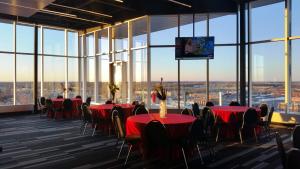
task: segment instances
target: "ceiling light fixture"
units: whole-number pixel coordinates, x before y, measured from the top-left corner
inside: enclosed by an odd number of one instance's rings
[[[177,4],[190,8],[192,8],[192,6],[188,4],[183,3],[175,0],[169,0],[167,1],[172,2],[176,4]]]
[[[123,3],[123,0],[114,0],[117,2]]]
[[[113,16],[105,14],[96,12],[83,9],[73,7],[69,6],[62,5],[53,3],[50,4],[52,5],[65,8],[71,9],[79,11],[88,13],[92,14],[97,15],[108,17],[110,17],[110,18]]]

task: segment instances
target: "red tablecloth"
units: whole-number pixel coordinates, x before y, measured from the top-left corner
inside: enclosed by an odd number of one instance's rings
[[[124,111],[125,119],[130,116],[134,108],[134,106],[130,104],[105,104],[101,105],[92,105],[91,104],[90,109],[92,112],[94,117],[97,117],[103,119],[111,119],[111,111],[114,106],[118,106],[122,107],[123,111]]]
[[[79,107],[82,103],[82,99],[76,98],[71,98],[72,102],[72,108],[73,106],[71,113],[71,117],[80,117],[81,115],[79,111],[78,110],[78,105]],[[63,107],[63,103],[64,99],[60,99],[54,98],[56,99],[51,99],[53,103],[53,107],[57,110],[61,110]],[[60,113],[60,117],[62,114],[63,113]]]
[[[141,135],[145,126],[151,121],[154,120],[158,120],[163,124],[164,124],[168,133],[168,137],[173,140],[175,140],[182,137],[186,137],[189,133],[189,128],[196,118],[192,116],[187,115],[175,114],[168,114],[167,113],[166,118],[160,118],[159,114],[149,113],[151,114],[143,114],[129,117],[127,120],[126,127],[126,134],[127,136],[134,135]],[[170,155],[172,159],[177,159],[181,156],[181,152],[179,148],[174,146],[171,150],[170,149],[171,153],[167,153],[160,149],[156,150],[146,150],[146,147],[143,146],[143,139],[146,139],[142,137],[142,142],[140,146],[142,154],[144,152],[148,152],[146,156],[148,155],[149,151],[159,156]]]
[[[222,126],[221,132],[220,134],[228,138],[231,138],[235,136],[238,132],[238,125],[241,125],[242,120],[244,112],[245,112],[251,107],[245,106],[212,106],[211,109],[215,116],[223,123],[227,124],[229,125],[226,125]],[[255,108],[258,114],[259,117],[260,115],[260,110],[259,108]],[[257,130],[258,134],[260,131],[260,130],[258,127]]]

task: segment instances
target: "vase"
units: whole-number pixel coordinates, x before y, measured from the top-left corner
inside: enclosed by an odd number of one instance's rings
[[[160,118],[165,118],[167,113],[167,111],[166,100],[160,100],[160,108],[159,115],[160,113]]]

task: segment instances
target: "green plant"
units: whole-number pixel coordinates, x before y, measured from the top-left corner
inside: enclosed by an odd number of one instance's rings
[[[112,96],[112,100],[114,100],[116,91],[120,89],[119,88],[116,84],[112,83],[110,84],[109,85],[109,89]]]

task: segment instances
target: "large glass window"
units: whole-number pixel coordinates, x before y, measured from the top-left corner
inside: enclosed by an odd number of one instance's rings
[[[16,27],[17,42],[16,43],[17,47],[16,45],[17,52],[32,53],[34,53],[34,27],[26,25],[17,24]]]
[[[300,1],[298,0],[292,0],[292,10],[291,14],[292,20],[292,35],[295,36],[300,36]]]
[[[64,50],[65,46],[65,38],[64,33],[66,33],[62,30],[59,30],[47,28],[45,28],[44,31],[44,54],[59,55],[63,55],[65,54]]]
[[[77,58],[78,54],[78,33],[76,32],[72,32],[68,31],[68,56],[76,56]]]
[[[193,35],[193,15],[180,15],[180,37],[192,37]]]
[[[126,50],[128,49],[128,25],[127,23],[123,23],[125,24],[118,25],[114,27],[113,28],[113,38],[112,36],[113,40],[114,48],[115,51]]]
[[[105,29],[98,32],[98,46],[97,51],[98,49],[97,53],[100,54],[108,54],[109,52],[109,44],[108,33],[108,29]]]
[[[207,15],[203,14],[196,14],[195,17],[195,36],[207,36]]]
[[[99,84],[98,82],[99,87],[98,100],[100,103],[104,103],[105,101],[109,99],[109,86],[110,70],[109,65],[110,67],[109,59],[108,55],[101,55],[96,57],[98,57],[99,64]]]
[[[156,85],[160,83],[161,78],[163,78],[163,83],[164,87],[168,90],[167,97],[167,107],[170,108],[177,108],[178,106],[178,76],[177,78],[178,70],[178,63],[175,59],[175,50],[172,46],[172,48],[151,48],[151,82],[152,92]],[[156,98],[156,102],[152,102],[151,107],[154,108],[158,108],[159,106],[159,102]]]
[[[85,58],[87,59],[87,79],[86,86],[87,84],[86,89],[86,95],[87,97],[91,97],[93,101],[95,100],[94,93],[95,89],[94,85],[95,87],[95,57],[89,57]]]
[[[251,19],[252,37],[252,41],[264,40],[269,39],[276,38],[280,38],[284,36],[284,2],[273,3],[269,5],[263,5],[263,0],[259,0],[257,1],[253,1],[251,4],[252,9],[251,14],[252,14]]]
[[[254,106],[256,106],[262,103],[267,103],[270,107],[274,106],[275,110],[284,110],[284,104],[280,104],[284,102],[284,42],[274,42],[272,43],[268,43],[256,44],[252,45],[252,102]]]
[[[145,16],[144,18],[136,20],[132,22],[132,42],[133,40],[132,47],[134,48],[139,47],[146,46],[147,42],[147,19]]]
[[[1,20],[0,21],[0,36],[1,34],[0,43],[0,51],[8,51],[12,52],[14,49],[14,36],[13,38],[14,32],[13,25],[11,21]]]
[[[216,104],[227,105],[232,101],[236,100],[237,96],[236,89],[236,71],[237,73],[236,64],[236,60],[237,56],[236,51],[236,47],[234,46],[227,46],[223,47],[217,46],[219,47],[215,47],[215,50],[214,59],[208,61],[210,66],[209,69],[210,83],[209,85],[210,89],[209,94],[210,98],[208,98]],[[220,99],[221,96],[221,101]]]
[[[300,40],[293,40],[292,43],[292,85],[291,83],[292,87],[292,110],[290,111],[296,112],[300,112],[300,73],[299,75],[300,69],[299,65],[300,61]]]
[[[147,95],[147,50],[145,49],[141,49],[137,50],[134,50],[133,53],[133,92],[134,100],[142,101],[146,103]]]
[[[74,57],[69,57],[68,60],[68,94],[70,98],[76,97],[75,96],[80,94],[79,83],[79,77],[78,62],[78,58]]]
[[[150,17],[151,27],[151,32],[150,41],[151,45],[175,45],[175,37],[179,36],[178,35],[178,16],[176,15],[166,15],[164,16],[152,16]]]
[[[1,69],[0,74],[0,105],[12,105],[13,103],[13,93],[14,83],[13,85],[14,79],[14,57],[12,54],[8,54],[0,53],[0,65]]]

